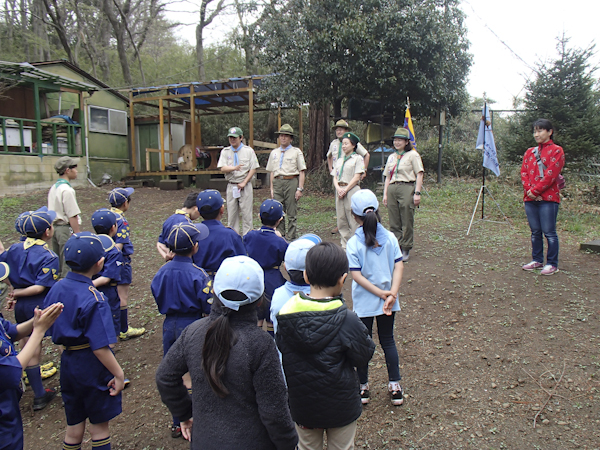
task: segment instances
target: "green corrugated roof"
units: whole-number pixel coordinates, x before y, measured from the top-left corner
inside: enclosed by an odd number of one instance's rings
[[[48,72],[44,70],[35,67],[28,63],[20,63],[0,61],[0,77],[8,78],[14,81],[28,83],[36,82],[49,83],[60,87],[69,88],[82,91],[89,91],[98,90],[98,87],[87,83],[74,80]]]

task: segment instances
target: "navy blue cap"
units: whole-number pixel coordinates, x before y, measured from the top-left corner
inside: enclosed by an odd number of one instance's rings
[[[218,211],[224,203],[223,199],[219,191],[213,189],[209,189],[201,192],[199,194],[196,201],[196,204],[200,213],[212,213]]]
[[[92,227],[102,227],[107,231],[114,226],[117,222],[117,218],[115,214],[111,211],[105,208],[103,208],[94,212],[91,217]]]
[[[107,252],[111,250],[111,249],[115,247],[115,243],[111,237],[105,234],[99,234],[101,235],[96,235],[101,242],[105,252]]]
[[[109,202],[112,206],[117,206],[122,204],[133,194],[134,188],[127,187],[129,188],[116,188],[109,192],[108,198]]]
[[[283,206],[279,201],[272,199],[267,199],[261,204],[259,213],[261,218],[272,221],[277,221],[284,215]]]
[[[183,252],[191,250],[197,242],[208,237],[209,233],[209,230],[207,226],[203,224],[195,224],[182,222],[174,225],[171,229],[166,239],[167,244],[172,251]]]
[[[29,211],[20,214],[15,221],[15,229],[19,234],[24,235],[25,235],[24,231],[23,230],[23,223],[25,216],[29,214],[31,212]]]
[[[10,272],[10,270],[8,264],[4,262],[0,262],[0,282],[5,280],[8,276]]]
[[[40,237],[47,229],[51,227],[53,222],[56,218],[56,211],[48,210],[45,206],[35,211],[30,211],[22,214],[22,224],[21,222],[22,233],[30,237]]]
[[[86,271],[99,261],[105,255],[105,250],[101,239],[93,233],[84,231],[71,236],[66,243],[64,249],[64,258],[66,263],[75,271]]]

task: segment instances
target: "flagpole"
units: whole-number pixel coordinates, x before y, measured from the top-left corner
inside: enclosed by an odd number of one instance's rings
[[[482,217],[481,217],[483,221],[484,219],[485,197],[485,179],[486,181],[485,172],[485,167],[482,162]],[[484,125],[483,141],[483,145],[482,158],[484,158],[485,152],[486,121],[487,113],[487,101],[484,100],[484,114],[482,118]]]

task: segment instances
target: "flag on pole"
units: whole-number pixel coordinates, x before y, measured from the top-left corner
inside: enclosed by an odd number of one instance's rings
[[[496,176],[500,175],[499,163],[491,125],[489,110],[486,103],[484,103],[480,125],[476,145],[476,150],[483,150],[483,166],[493,172]]]
[[[413,149],[417,150],[417,146],[415,138],[415,134],[413,125],[410,112],[410,104],[408,103],[405,115],[404,125],[404,129],[405,128],[409,130],[410,137],[410,141],[412,145]]]

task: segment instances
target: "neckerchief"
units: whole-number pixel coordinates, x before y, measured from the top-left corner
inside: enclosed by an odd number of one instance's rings
[[[338,181],[341,180],[343,172],[344,167],[346,162],[354,155],[356,155],[356,152],[353,152],[349,155],[344,157],[344,159],[338,175]]]
[[[282,167],[284,156],[285,151],[290,150],[288,149],[292,148],[292,145],[290,143],[285,149],[281,147],[280,146],[281,153],[280,157],[279,168],[283,168]]]
[[[177,209],[175,212],[175,214],[185,215],[187,218],[191,218],[190,217],[189,213],[188,213],[181,209]]]
[[[232,150],[234,154],[234,166],[237,166],[239,163],[238,153],[242,148],[244,144],[242,143],[240,143],[240,145],[237,149],[232,146],[231,147]]]
[[[58,188],[60,185],[65,184],[69,185],[71,188],[70,182],[68,180],[61,178],[60,178],[56,181],[55,186]]]
[[[402,151],[402,152],[397,159],[396,165],[394,167],[390,172],[390,180],[393,180],[394,175],[398,166],[400,161],[406,152],[404,151]]]
[[[36,238],[27,237],[25,241],[24,242],[24,249],[27,249],[35,245],[45,246],[46,242],[40,239]]]

